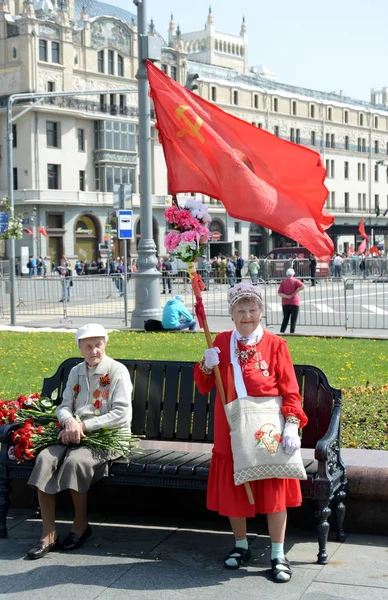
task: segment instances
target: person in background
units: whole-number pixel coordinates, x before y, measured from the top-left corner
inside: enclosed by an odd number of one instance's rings
[[[56,266],[55,261],[51,261],[51,275],[54,276],[57,274],[57,270]]]
[[[81,276],[82,272],[82,265],[80,260],[78,258],[75,264],[75,269],[77,276]]]
[[[286,330],[291,316],[290,333],[294,333],[299,312],[300,301],[299,294],[304,288],[304,284],[298,279],[294,277],[295,273],[294,269],[289,268],[286,273],[287,278],[282,281],[278,289],[278,294],[282,299],[283,320],[280,331],[283,334]]]
[[[336,278],[341,278],[342,272],[343,259],[339,253],[337,253],[334,258],[333,260],[334,276]]]
[[[189,329],[190,331],[194,331],[196,327],[196,321],[186,307],[184,303],[184,298],[180,295],[178,295],[167,301],[164,307],[162,317],[162,325],[165,330],[178,330]]]
[[[171,278],[172,264],[168,256],[164,256],[162,263],[162,279],[163,289],[162,294],[166,294],[166,282],[168,289],[168,293],[172,294],[171,285]]]
[[[260,264],[257,258],[252,254],[251,254],[249,258],[248,266],[247,268],[249,276],[251,277],[251,281],[252,285],[257,285],[258,281],[258,277],[260,269]]]
[[[228,257],[226,266],[227,282],[229,287],[233,287],[235,285],[236,281],[236,270],[235,263],[231,257]]]
[[[84,360],[70,370],[62,401],[57,410],[57,418],[62,427],[58,437],[60,442],[41,451],[37,457],[28,484],[37,489],[42,521],[42,530],[40,541],[26,554],[29,559],[39,559],[58,547],[63,551],[72,551],[78,548],[89,538],[92,533],[87,516],[87,493],[90,485],[107,475],[109,461],[116,459],[117,455],[107,451],[96,452],[81,443],[81,439],[88,436],[88,432],[96,431],[106,427],[118,427],[130,432],[132,416],[132,405],[131,401],[132,385],[129,373],[125,366],[107,356],[105,350],[108,339],[108,334],[102,325],[90,323],[78,329],[75,339]],[[56,532],[55,517],[56,494],[64,490],[70,490],[75,512],[71,531],[60,545]],[[99,408],[95,407],[98,398]]]
[[[201,275],[204,283],[206,287],[203,291],[207,291],[209,290],[210,282],[210,275],[212,266],[211,265],[210,261],[208,260],[206,256],[204,256],[202,261],[201,270]]]
[[[218,365],[226,395],[233,402],[237,397],[236,381],[244,384],[248,396],[258,398],[280,396],[282,400],[281,411],[286,421],[281,440],[286,454],[294,454],[300,447],[298,428],[307,424],[307,418],[302,408],[301,399],[293,365],[285,340],[262,328],[260,321],[264,305],[261,294],[257,286],[241,283],[228,290],[229,310],[235,329],[217,334],[213,348],[205,349],[204,358],[195,365],[194,379],[201,394],[208,394],[216,384],[214,367]],[[292,578],[291,566],[284,554],[284,543],[287,519],[287,508],[300,506],[302,501],[299,479],[268,478],[251,481],[250,485],[254,499],[254,505],[249,503],[244,485],[234,485],[233,470],[233,458],[230,431],[223,404],[217,389],[214,410],[214,444],[207,490],[207,508],[229,518],[234,537],[234,546],[224,561],[225,568],[236,569],[248,562],[251,556],[247,538],[247,517],[254,517],[257,513],[266,514],[271,546],[271,569],[273,582],[286,583]]]
[[[239,252],[235,252],[236,258],[235,262],[236,268],[236,281],[237,283],[241,283],[242,277],[242,270],[244,266],[244,261],[239,254]]]
[[[309,264],[311,281],[311,285],[314,286],[315,286],[315,282],[316,272],[317,262],[316,257],[312,254],[310,254],[309,260]]]

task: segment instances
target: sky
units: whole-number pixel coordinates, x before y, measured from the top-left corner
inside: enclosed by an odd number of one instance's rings
[[[180,25],[182,33],[203,29],[211,5],[216,30],[228,33],[239,33],[243,15],[245,16],[248,32],[248,54],[249,66],[263,65],[275,74],[277,81],[303,87],[329,92],[341,92],[346,96],[369,101],[371,88],[380,88],[388,85],[388,37],[387,32],[388,0],[325,0],[319,3],[312,0],[278,0],[270,2],[259,0],[146,0],[147,20],[153,19],[157,30],[166,40],[171,11],[174,16],[175,23]],[[109,3],[136,13],[136,7],[131,0],[103,0]]]

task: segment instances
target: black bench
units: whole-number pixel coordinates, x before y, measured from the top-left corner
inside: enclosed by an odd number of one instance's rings
[[[134,434],[145,436],[145,440],[153,442],[153,448],[146,449],[141,453],[136,453],[129,459],[113,461],[109,475],[100,483],[206,490],[211,456],[210,452],[196,451],[195,443],[209,444],[213,443],[213,409],[215,389],[208,395],[201,395],[195,385],[193,379],[194,363],[125,360],[119,360],[128,368],[133,384],[133,411],[132,430]],[[319,547],[318,564],[327,564],[326,545],[330,527],[328,520],[331,514],[330,503],[334,507],[337,539],[344,540],[343,531],[345,488],[347,482],[346,471],[340,455],[341,391],[330,386],[324,373],[314,366],[294,365],[303,401],[303,406],[309,421],[302,434],[302,448],[312,449],[311,458],[303,460],[309,478],[301,483],[303,497],[316,501],[317,534]],[[17,425],[0,426],[0,537],[7,537],[6,519],[9,503],[10,480],[15,479],[27,479],[32,471],[33,462],[18,464],[7,457],[10,435]],[[80,362],[82,358],[71,358],[64,361],[53,376],[44,380],[42,394],[59,404],[71,368]],[[185,450],[179,445],[185,442]],[[192,447],[191,451],[186,449],[188,444]]]

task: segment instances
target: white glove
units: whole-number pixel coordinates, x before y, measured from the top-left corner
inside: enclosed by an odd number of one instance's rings
[[[214,366],[219,364],[219,358],[218,354],[220,353],[220,349],[217,347],[212,347],[214,348],[209,348],[205,350],[204,355],[205,360],[204,362],[205,366],[209,369],[212,369]]]
[[[294,423],[290,423],[286,422],[283,433],[283,446],[286,454],[292,455],[301,447],[301,443],[300,438],[298,432],[298,425]]]

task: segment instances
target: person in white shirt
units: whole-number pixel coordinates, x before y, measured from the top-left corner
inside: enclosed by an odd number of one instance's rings
[[[334,277],[337,278],[341,278],[342,272],[343,258],[337,253],[333,261],[334,273]]]

